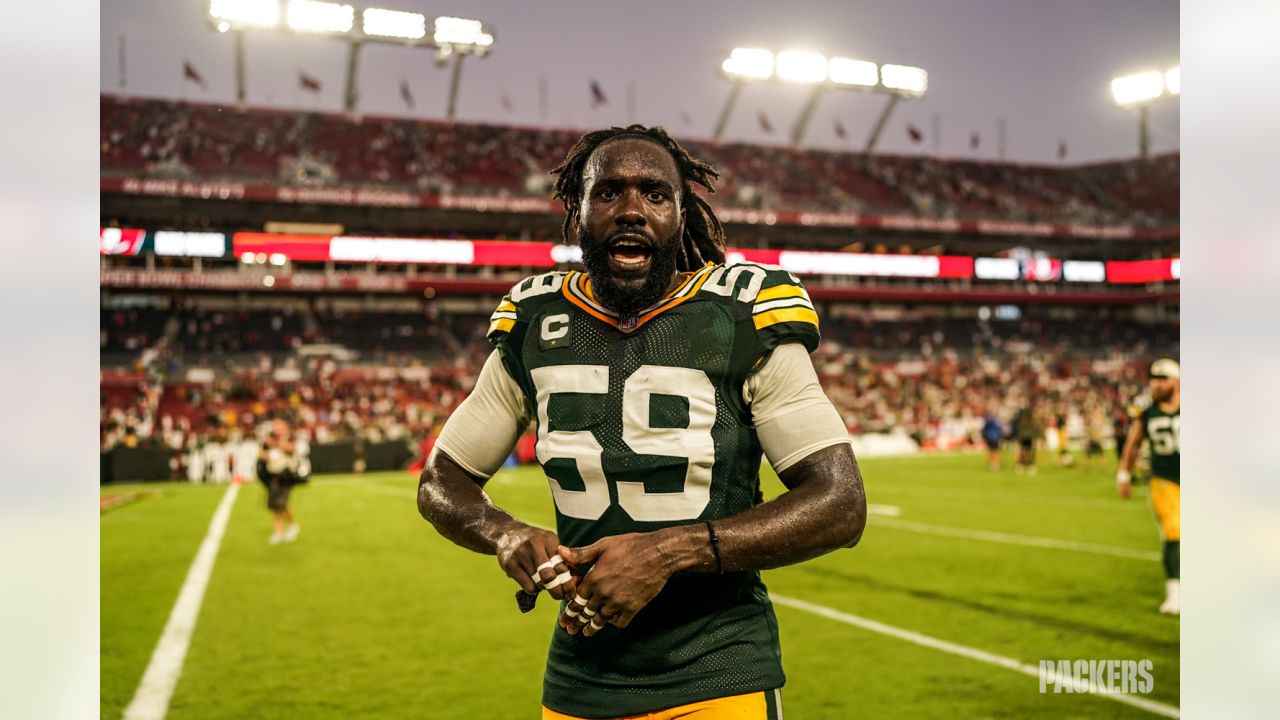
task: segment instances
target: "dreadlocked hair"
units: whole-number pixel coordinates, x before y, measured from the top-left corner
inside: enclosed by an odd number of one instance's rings
[[[715,192],[715,181],[721,176],[716,169],[692,156],[660,126],[648,127],[638,124],[613,128],[586,133],[571,148],[563,162],[551,171],[557,177],[554,187],[554,197],[562,201],[566,212],[562,228],[563,237],[568,241],[575,237],[583,189],[583,174],[587,160],[595,150],[608,141],[624,138],[636,138],[649,140],[664,148],[673,158],[681,177],[681,204],[685,211],[685,226],[676,268],[683,272],[694,271],[709,262],[724,263],[725,238],[722,224],[707,201],[692,188],[695,183],[711,193]]]

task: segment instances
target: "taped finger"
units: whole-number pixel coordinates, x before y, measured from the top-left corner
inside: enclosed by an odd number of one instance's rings
[[[598,616],[592,618],[589,624],[584,627],[583,632],[585,636],[591,636],[595,634],[605,627],[605,622]]]
[[[572,574],[566,570],[544,585],[545,589],[550,590],[564,584],[572,579]]]
[[[547,561],[538,566],[535,572],[540,572],[545,569],[554,569],[556,565],[563,563],[563,560],[559,554],[554,555]]]

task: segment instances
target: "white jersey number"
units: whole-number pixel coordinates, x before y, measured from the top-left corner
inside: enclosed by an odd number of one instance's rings
[[[637,521],[677,521],[697,518],[709,503],[715,452],[711,431],[716,415],[715,388],[702,370],[644,364],[631,374],[624,383],[622,414],[623,441],[634,453],[685,458],[688,463],[684,487],[680,492],[649,493],[642,482],[616,482],[619,505]],[[610,495],[602,464],[603,449],[590,431],[556,431],[549,428],[548,409],[550,397],[556,393],[580,393],[603,394],[608,390],[608,366],[572,366],[539,367],[530,371],[536,390],[538,424],[537,457],[541,464],[557,457],[574,460],[584,483],[584,491],[566,490],[553,478],[548,479],[558,509],[567,516],[587,520],[597,520],[609,506]],[[650,424],[650,398],[655,394],[682,396],[690,403],[688,428],[653,428]]]
[[[1167,416],[1159,416],[1150,419],[1147,424],[1147,434],[1150,440],[1153,453],[1160,455],[1168,455],[1180,452],[1180,416],[1171,417]]]

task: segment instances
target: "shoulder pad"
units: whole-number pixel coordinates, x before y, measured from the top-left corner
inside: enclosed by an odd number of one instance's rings
[[[1143,393],[1135,398],[1129,408],[1129,414],[1131,418],[1136,418],[1142,415],[1152,404],[1152,400],[1149,394]]]
[[[505,296],[491,315],[487,336],[490,341],[496,344],[510,332],[517,322],[521,320],[531,303],[536,303],[535,298],[559,292],[567,272],[556,271],[526,278],[516,283]]]
[[[770,348],[787,341],[800,341],[811,352],[817,348],[820,338],[818,317],[809,295],[798,278],[788,271],[770,266],[758,266],[766,270],[763,282],[752,304],[752,320],[757,333],[766,346]]]

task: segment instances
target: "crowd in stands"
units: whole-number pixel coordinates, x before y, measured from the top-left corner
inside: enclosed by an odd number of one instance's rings
[[[201,105],[159,100],[117,98],[101,97],[100,161],[104,176],[222,179],[271,184],[312,186],[367,185],[441,193],[547,197],[552,179],[548,173],[563,157],[580,132],[393,118],[353,118],[336,114]],[[1105,225],[1163,226],[1177,224],[1179,160],[1175,154],[1144,162],[1119,162],[1083,167],[1054,167],[896,156],[876,156],[869,162],[860,154],[751,144],[687,141],[691,151],[720,169],[722,176],[715,200],[721,206],[782,210],[863,213],[957,219],[989,219]]]
[[[358,325],[359,338],[391,336],[405,342],[354,358],[335,354],[298,354],[288,339],[314,322],[283,311],[253,312],[234,320],[264,330],[254,353],[222,354],[202,340],[219,337],[214,328],[230,322],[180,306],[174,311],[103,311],[104,337],[113,344],[115,335],[144,339],[125,367],[103,367],[101,399],[101,447],[161,447],[188,454],[208,444],[231,448],[256,436],[266,419],[283,416],[314,444],[354,439],[363,442],[403,441],[418,452],[465,397],[489,349],[483,335],[483,317],[463,314],[436,320],[430,343],[450,350],[445,353],[423,352],[421,337],[395,330],[412,321],[400,314],[369,314],[356,323],[332,322],[328,326]],[[1177,356],[1177,325],[1149,326],[1132,322],[1025,319],[1013,322],[923,319],[878,322],[833,318],[824,325],[825,340],[813,357],[824,386],[852,433],[906,434],[920,446],[945,448],[977,444],[984,418],[994,416],[1006,426],[1024,409],[1033,412],[1043,426],[1070,429],[1072,441],[1080,440],[1100,418],[1123,423],[1125,408],[1145,387],[1145,363],[1157,356]]]

